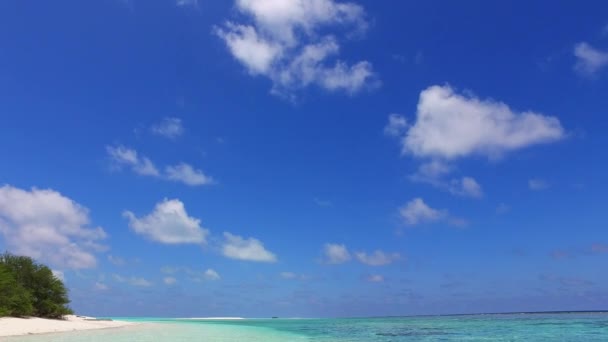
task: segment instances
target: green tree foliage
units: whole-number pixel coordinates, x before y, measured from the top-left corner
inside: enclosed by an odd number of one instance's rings
[[[32,299],[30,294],[17,281],[9,269],[4,265],[0,263],[0,316],[31,316],[33,313]]]
[[[0,316],[34,316],[48,318],[59,318],[72,312],[68,306],[69,300],[66,288],[61,280],[56,278],[47,266],[37,263],[29,257],[17,256],[6,253],[0,256]]]

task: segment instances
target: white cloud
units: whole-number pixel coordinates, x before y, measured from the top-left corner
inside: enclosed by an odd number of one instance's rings
[[[234,58],[246,66],[248,72],[252,75],[264,75],[271,72],[271,67],[275,60],[279,57],[282,52],[282,47],[278,44],[268,41],[259,36],[255,28],[250,26],[226,23],[226,31],[218,29],[217,33],[225,42],[230,50]]]
[[[415,173],[410,176],[411,181],[423,182],[458,196],[480,198],[484,195],[482,187],[473,177],[468,176],[448,178],[449,174],[454,171],[453,160],[474,156],[483,156],[496,159],[507,152],[538,144],[554,142],[565,137],[565,132],[557,118],[530,111],[516,112],[504,103],[488,99],[480,99],[468,94],[458,94],[451,87],[447,86],[432,86],[422,91],[418,103],[415,122],[409,126],[405,117],[391,113],[384,133],[401,139],[402,154],[421,158],[423,162]]]
[[[440,160],[435,159],[428,162],[426,162],[420,165],[417,173],[412,176],[416,180],[424,181],[427,180],[435,180],[439,179],[448,174],[452,171],[452,167],[448,164]]]
[[[58,279],[62,281],[63,282],[65,282],[65,277],[64,272],[59,270],[54,270],[53,268],[52,272],[53,276]]]
[[[167,179],[174,181],[178,181],[191,186],[206,185],[215,183],[211,177],[205,175],[201,170],[195,169],[190,165],[185,163],[182,163],[174,166],[167,166],[166,171]]]
[[[4,238],[6,249],[16,254],[29,256],[42,262],[65,269],[81,269],[92,268],[96,266],[96,259],[94,252],[102,251],[105,247],[98,242],[106,238],[106,233],[101,227],[93,228],[89,227],[90,222],[88,210],[72,200],[53,190],[42,190],[34,188],[29,191],[6,185],[0,188],[0,233]]]
[[[444,210],[440,210],[434,209],[429,206],[425,203],[423,199],[419,198],[415,198],[400,208],[399,212],[401,216],[404,220],[406,224],[411,225],[416,225],[421,223],[438,221],[443,219],[447,217],[447,212]]]
[[[215,281],[216,281],[221,279],[220,275],[214,270],[212,269],[207,269],[204,273],[204,277],[206,280]]]
[[[249,24],[226,22],[223,28],[216,28],[216,34],[223,39],[234,58],[246,67],[250,75],[262,75],[269,78],[273,83],[273,93],[287,95],[296,89],[314,84],[324,89],[332,91],[342,90],[352,94],[368,86],[374,86],[377,82],[371,63],[363,61],[350,65],[333,57],[339,54],[340,47],[335,36],[320,34],[320,29],[333,26],[346,27],[355,32],[362,32],[366,30],[365,11],[361,6],[351,3],[339,3],[333,0],[236,0],[236,9],[250,20]],[[333,64],[329,60],[334,59]]]
[[[395,137],[399,137],[404,135],[407,131],[408,125],[407,119],[403,116],[399,114],[390,114],[388,123],[384,129],[384,133],[389,136]]]
[[[150,129],[152,133],[171,139],[174,139],[182,135],[184,131],[184,127],[180,118],[172,117],[167,117],[162,119],[162,121],[156,124],[152,125]],[[191,2],[193,1],[188,1],[182,0],[182,2]]]
[[[324,258],[326,263],[333,264],[341,264],[347,262],[351,260],[351,255],[345,245],[341,244],[333,244],[329,243],[324,245]]]
[[[422,198],[415,198],[404,205],[399,209],[399,213],[405,224],[412,226],[425,223],[444,222],[452,226],[459,227],[465,227],[469,225],[468,221],[462,218],[452,216],[445,210],[435,209],[426,204]]]
[[[174,274],[180,271],[181,269],[180,267],[162,266],[160,272],[166,274]]]
[[[213,281],[220,280],[221,278],[218,272],[212,269],[208,269],[205,271],[194,270],[194,269],[187,267],[173,267],[165,266],[161,268],[161,273],[165,274],[172,279],[176,274],[181,273],[186,274],[190,280],[196,282],[200,282],[204,280]]]
[[[385,280],[384,276],[380,275],[371,275],[366,278],[366,280],[369,282],[377,283],[384,282]]]
[[[298,275],[292,272],[283,272],[281,273],[280,274],[281,278],[286,279],[290,279],[288,280],[295,279],[299,276]]]
[[[397,260],[400,259],[400,254],[396,253],[388,254],[382,251],[378,250],[371,254],[368,254],[364,252],[359,252],[355,253],[355,257],[362,263],[371,266],[381,266],[388,265]]]
[[[148,287],[153,286],[151,282],[143,278],[139,277],[124,277],[114,273],[113,278],[116,282],[129,284],[129,285],[137,287]]]
[[[479,198],[483,197],[483,192],[482,188],[479,184],[474,178],[470,177],[464,177],[460,179],[455,179],[451,181],[448,188],[450,192],[456,195],[462,196],[466,197]]]
[[[608,51],[603,51],[595,48],[586,42],[582,42],[575,45],[574,50],[574,54],[577,59],[575,66],[575,70],[581,74],[587,76],[593,76],[608,65]]]
[[[156,204],[154,211],[146,216],[139,218],[129,211],[125,211],[122,215],[129,220],[129,227],[135,232],[146,237],[151,240],[166,244],[205,244],[209,231],[200,225],[200,220],[196,218],[188,216],[183,203],[177,199],[170,200],[166,199]]]
[[[431,160],[431,161],[424,163],[419,166],[418,171],[409,177],[411,181],[426,183],[455,195],[464,197],[479,198],[483,197],[483,190],[481,186],[474,178],[466,176],[461,178],[452,178],[450,181],[444,178],[452,171],[452,167],[448,164],[439,160]]]
[[[482,100],[472,96],[457,94],[450,86],[432,86],[421,92],[415,122],[402,138],[403,153],[425,158],[449,160],[475,155],[480,155],[494,158],[506,152],[537,144],[552,142],[561,139],[565,136],[564,130],[557,118],[530,111],[516,112],[503,103],[492,100]]]
[[[173,285],[177,283],[177,279],[173,277],[164,277],[163,280],[164,284],[169,285]]]
[[[199,5],[198,0],[176,0],[176,5],[179,7],[193,7],[198,8]]]
[[[272,263],[277,261],[276,255],[271,252],[266,250],[262,242],[254,238],[250,238],[246,239],[240,236],[225,232],[224,235],[224,241],[222,247],[222,254],[227,257],[233,259],[258,262],[270,262]]]
[[[283,279],[287,280],[291,280],[308,281],[312,279],[312,277],[311,276],[304,274],[300,274],[292,272],[282,272],[278,275]]]
[[[151,176],[171,181],[180,182],[190,186],[197,186],[214,184],[214,180],[209,176],[205,175],[202,171],[186,163],[182,163],[175,165],[166,167],[163,175],[149,158],[138,155],[136,150],[119,145],[117,146],[107,146],[106,149],[114,168],[120,169],[125,166],[130,167],[132,171],[140,175],[147,176]]]
[[[109,262],[116,266],[124,266],[126,263],[124,259],[116,256],[110,255],[108,255],[107,258]]]
[[[120,146],[107,146],[106,150],[115,168],[121,168],[125,166],[131,167],[132,171],[140,175],[149,176],[160,176],[160,173],[151,160],[146,157],[139,156],[136,150],[119,145]]]
[[[535,191],[539,191],[547,189],[550,186],[548,182],[542,179],[530,179],[528,182],[529,189]]]
[[[94,285],[94,289],[98,291],[105,291],[109,289],[109,287],[105,284],[101,282],[96,282]]]

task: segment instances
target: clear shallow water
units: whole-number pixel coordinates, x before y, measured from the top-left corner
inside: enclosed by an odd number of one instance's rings
[[[207,321],[160,319],[129,319],[140,322],[151,322],[155,324],[128,328],[39,336],[31,336],[5,339],[11,342],[28,342],[51,341],[63,342],[152,341],[171,342],[175,341],[238,342],[288,342],[292,341],[349,342],[379,341],[384,342],[435,341],[586,341],[608,341],[608,314],[596,313],[587,314],[533,314],[424,317],[358,319],[293,319],[226,321]]]

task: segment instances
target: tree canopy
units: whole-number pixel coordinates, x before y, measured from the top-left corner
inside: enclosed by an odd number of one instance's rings
[[[68,292],[62,281],[55,276],[50,268],[31,259],[33,258],[6,253],[0,256],[0,316],[13,316],[17,317],[32,316],[46,318],[59,318],[73,312],[68,306],[69,302]]]

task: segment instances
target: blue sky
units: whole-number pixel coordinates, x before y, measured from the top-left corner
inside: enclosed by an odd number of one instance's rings
[[[603,273],[608,256],[608,234],[605,223],[608,162],[605,111],[608,105],[608,6],[600,1],[555,4],[546,1],[466,2],[414,1],[394,3],[373,1],[299,0],[108,0],[39,2],[3,1],[0,6],[0,248],[31,256],[51,266],[70,288],[74,309],[82,314],[124,316],[358,316],[514,311],[607,309],[608,277]]]

